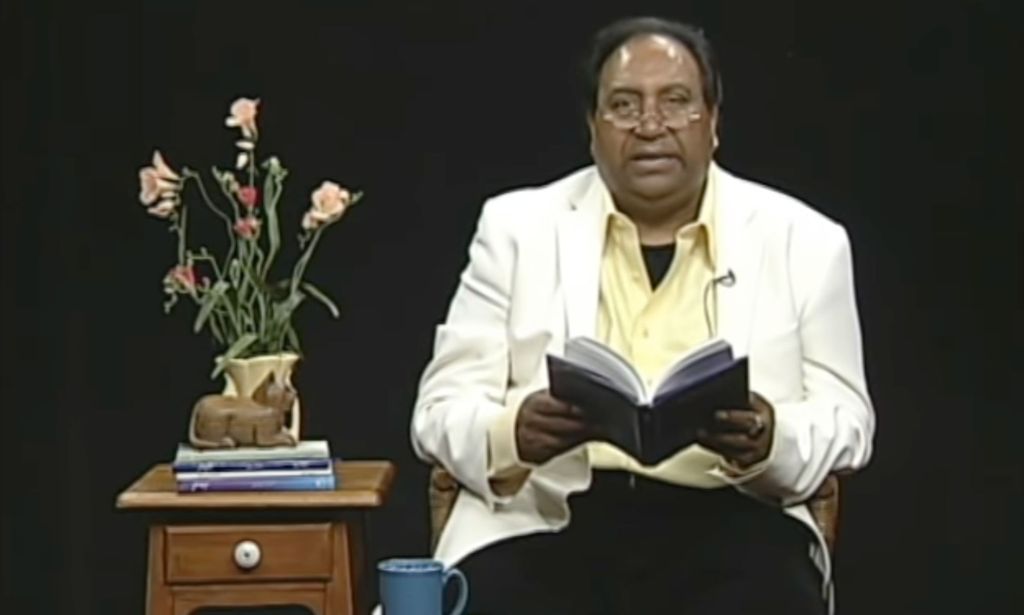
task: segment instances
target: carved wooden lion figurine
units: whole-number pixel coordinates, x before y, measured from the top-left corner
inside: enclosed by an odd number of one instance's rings
[[[296,399],[296,391],[287,382],[280,382],[273,371],[261,383],[253,393],[251,398],[212,394],[201,397],[194,406],[189,427],[189,439],[194,448],[231,448],[239,446],[267,446],[296,445],[295,439],[285,426],[285,417]]]

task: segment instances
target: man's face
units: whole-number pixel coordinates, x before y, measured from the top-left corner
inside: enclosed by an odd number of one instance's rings
[[[635,204],[649,203],[652,207],[674,204],[698,194],[702,187],[713,151],[716,110],[708,108],[704,100],[701,74],[696,60],[687,48],[670,37],[647,35],[630,40],[609,56],[601,71],[595,112],[589,120],[591,135],[591,151],[596,164],[613,195]],[[624,129],[622,118],[640,115],[638,126]],[[618,126],[610,118],[619,117]],[[681,128],[664,124],[685,125]]]

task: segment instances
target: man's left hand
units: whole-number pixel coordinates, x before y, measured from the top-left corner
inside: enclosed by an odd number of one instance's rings
[[[715,411],[707,428],[698,431],[698,441],[702,446],[718,453],[735,466],[742,468],[751,466],[767,458],[773,440],[774,426],[774,411],[771,405],[757,393],[750,392],[750,409],[725,409]]]

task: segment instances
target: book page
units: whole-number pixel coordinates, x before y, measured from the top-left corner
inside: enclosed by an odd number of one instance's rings
[[[609,347],[596,340],[589,338],[581,337],[568,340],[566,344],[565,358],[586,368],[592,372],[602,375],[617,389],[637,403],[647,402],[649,396],[641,377],[626,359]]]
[[[656,389],[656,396],[663,396],[674,391],[681,390],[701,380],[707,375],[723,368],[733,362],[732,348],[726,341],[719,339],[712,339],[696,347],[678,360],[668,369]]]

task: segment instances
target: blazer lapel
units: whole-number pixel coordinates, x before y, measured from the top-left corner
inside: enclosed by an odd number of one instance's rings
[[[570,196],[569,208],[562,212],[557,223],[558,263],[558,272],[564,299],[567,337],[587,336],[592,337],[596,335],[596,321],[599,293],[601,255],[605,236],[605,189],[594,169],[588,178],[576,193]]]
[[[756,308],[764,245],[763,234],[755,231],[755,211],[736,189],[736,179],[714,166],[718,203],[716,276],[717,335],[730,342],[737,356],[747,355],[749,348],[753,319]]]
[[[755,211],[736,188],[737,180],[715,164],[710,172],[715,174],[717,206],[717,232],[716,279],[721,281],[716,286],[717,335],[729,341],[738,356],[745,355],[748,351],[759,286],[764,242],[762,234],[755,231]],[[568,208],[560,214],[557,223],[558,272],[564,299],[567,337],[595,336],[599,291],[601,256],[605,238],[605,207],[606,191],[595,168],[575,193],[570,195]]]

